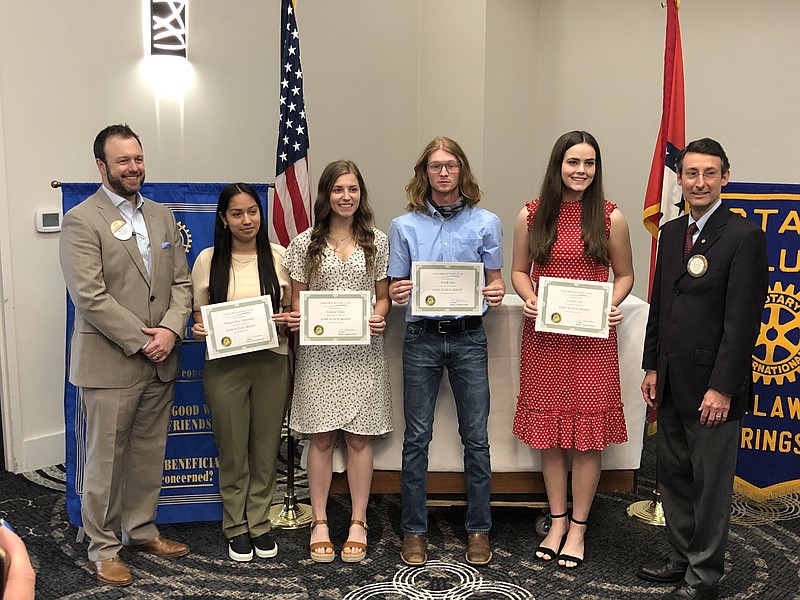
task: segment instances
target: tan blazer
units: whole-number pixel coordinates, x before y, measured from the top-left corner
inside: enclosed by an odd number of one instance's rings
[[[60,260],[67,288],[76,308],[69,363],[69,379],[75,386],[101,388],[126,388],[134,384],[153,365],[140,351],[150,338],[141,331],[142,327],[166,327],[182,337],[191,308],[191,281],[182,241],[173,216],[168,208],[145,198],[142,209],[150,240],[152,256],[152,278],[148,278],[146,269],[133,235],[127,241],[114,238],[110,224],[123,218],[101,186],[97,192],[69,211],[64,217],[60,241]],[[168,358],[155,366],[162,382],[175,379],[181,366],[177,346]]]

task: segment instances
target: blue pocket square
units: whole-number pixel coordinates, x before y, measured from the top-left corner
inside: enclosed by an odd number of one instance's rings
[[[172,248],[172,243],[167,241],[163,242],[162,243],[161,248],[163,249],[167,249]]]

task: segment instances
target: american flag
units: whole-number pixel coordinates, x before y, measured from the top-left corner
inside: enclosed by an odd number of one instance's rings
[[[309,227],[311,223],[311,195],[308,162],[309,141],[303,93],[303,83],[300,56],[300,43],[293,0],[281,0],[281,57],[280,106],[279,129],[276,154],[276,177],[270,226],[270,239],[286,247],[296,235]]]

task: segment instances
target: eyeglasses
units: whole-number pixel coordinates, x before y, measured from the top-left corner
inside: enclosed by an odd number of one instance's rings
[[[710,169],[702,172],[702,176],[704,180],[708,180],[713,181],[721,176],[721,172],[715,169]],[[699,171],[692,169],[687,169],[683,175],[684,178],[692,180],[698,178],[701,174]]]
[[[460,171],[461,163],[457,161],[450,161],[445,163],[436,162],[432,162],[427,164],[427,168],[428,172],[433,173],[440,173],[443,167],[446,169],[448,173],[454,173]]]

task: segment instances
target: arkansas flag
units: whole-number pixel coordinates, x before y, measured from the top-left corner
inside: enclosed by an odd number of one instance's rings
[[[676,155],[685,145],[684,79],[680,29],[678,14],[679,0],[667,0],[667,15],[663,89],[663,101],[661,123],[650,172],[643,208],[643,224],[652,236],[650,267],[648,294],[651,287],[655,263],[659,227],[668,221],[683,214],[685,207],[680,188],[676,181]]]

